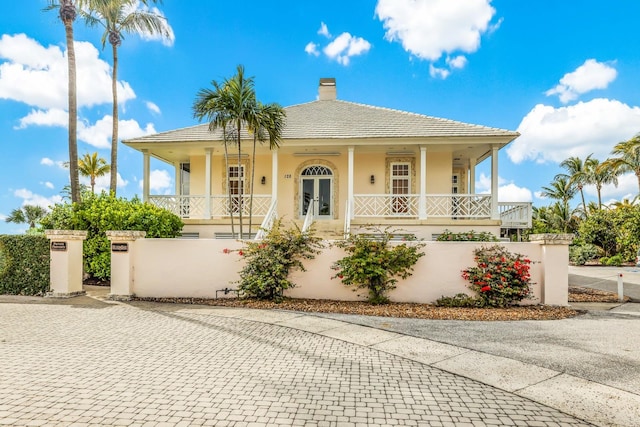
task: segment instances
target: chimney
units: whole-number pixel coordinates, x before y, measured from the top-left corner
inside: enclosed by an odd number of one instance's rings
[[[337,96],[336,85],[336,78],[320,78],[319,87],[319,100],[323,101],[326,100],[336,100]]]

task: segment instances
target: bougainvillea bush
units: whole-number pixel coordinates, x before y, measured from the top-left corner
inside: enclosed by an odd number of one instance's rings
[[[470,283],[469,287],[478,294],[474,305],[481,307],[505,307],[515,305],[532,294],[530,268],[532,261],[522,255],[509,252],[505,247],[498,245],[483,247],[474,250],[476,266],[463,270],[462,277]]]

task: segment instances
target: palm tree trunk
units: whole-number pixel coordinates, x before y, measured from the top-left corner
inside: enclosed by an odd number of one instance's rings
[[[223,139],[224,151],[225,163],[227,182],[228,204],[228,212],[230,216],[231,220],[232,236],[235,236],[235,229],[233,213],[233,204],[231,192],[231,187],[230,183],[231,181],[229,171],[229,158],[227,142],[226,133],[226,128],[227,127],[223,126]]]
[[[69,163],[70,175],[71,197],[73,203],[80,202],[80,194],[78,164],[77,139],[77,105],[76,82],[76,64],[73,29],[73,19],[66,18],[62,13],[64,8],[75,7],[70,0],[64,0],[60,7],[65,30],[68,60],[68,130],[69,133],[68,138]]]
[[[587,209],[584,196],[583,187],[581,186],[580,185],[579,189],[581,196],[583,210],[585,214],[585,218],[588,217]]]
[[[242,169],[241,160],[241,124],[238,120],[237,129],[237,136],[238,158],[238,195],[239,193],[238,202],[239,222],[239,226],[240,240],[244,239],[243,238],[243,213],[242,215],[243,207],[243,199],[244,187],[243,182],[244,174]]]
[[[602,206],[601,197],[601,186],[597,185],[596,187],[597,191],[598,201],[598,207],[600,210]]]
[[[640,197],[640,171],[636,171],[636,175],[638,183],[638,188],[639,190],[638,194]]]
[[[250,214],[249,221],[249,233],[251,236],[252,229],[253,209],[253,205],[255,174],[255,163],[256,147],[257,143],[256,139],[256,135],[254,132],[253,148],[251,164],[250,199],[249,216]]]
[[[112,82],[113,110],[112,136],[111,151],[110,178],[110,191],[115,197],[117,189],[117,164],[118,142],[118,122],[119,118],[118,109],[117,79],[118,61],[117,45],[112,44],[113,59]]]

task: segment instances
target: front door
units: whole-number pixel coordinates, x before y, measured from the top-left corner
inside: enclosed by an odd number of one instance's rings
[[[304,169],[301,175],[300,210],[301,216],[305,216],[312,205],[312,215],[317,219],[328,219],[333,217],[332,188],[333,181],[331,169],[322,166],[315,166]]]

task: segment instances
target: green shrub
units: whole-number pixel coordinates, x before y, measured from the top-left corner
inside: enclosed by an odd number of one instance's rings
[[[262,241],[248,241],[243,249],[236,253],[245,258],[246,263],[240,273],[239,291],[246,296],[266,300],[278,301],[282,299],[283,291],[296,286],[288,278],[290,271],[294,269],[305,271],[302,259],[313,259],[322,246],[320,238],[314,236],[313,231],[303,233],[297,225],[287,228],[283,227],[281,220],[277,220]],[[225,249],[225,253],[236,252]]]
[[[600,258],[600,262],[602,265],[611,266],[620,266],[622,265],[624,261],[622,255],[618,254],[610,257],[604,257]]]
[[[41,220],[41,225],[46,229],[87,230],[88,234],[83,246],[85,268],[85,272],[96,278],[106,280],[110,278],[110,245],[105,233],[109,230],[129,230],[146,231],[148,238],[167,238],[179,236],[183,223],[179,217],[166,210],[147,203],[143,203],[138,199],[129,200],[102,193],[103,194],[85,196],[81,202],[76,204],[60,204],[55,206],[50,214]]]
[[[461,276],[470,283],[470,288],[477,293],[476,306],[483,307],[505,307],[514,305],[531,294],[530,269],[531,260],[520,254],[510,253],[505,247],[498,245],[488,247],[482,247],[474,251],[477,266],[464,269]]]
[[[436,240],[439,241],[498,241],[497,237],[491,233],[487,232],[476,232],[473,230],[465,232],[454,233],[448,230],[444,230],[443,233],[438,236]]]
[[[435,305],[441,307],[476,307],[477,305],[476,298],[475,298],[464,293],[459,293],[452,297],[447,297],[443,296],[437,300],[436,299]]]
[[[50,276],[50,266],[49,243],[46,237],[41,235],[1,235],[0,240],[0,294],[29,295],[43,295],[49,290]]]
[[[404,243],[392,246],[388,243],[394,234],[388,230],[381,231],[376,229],[376,239],[371,238],[365,234],[352,234],[345,240],[335,244],[346,251],[349,255],[334,263],[332,268],[338,272],[332,278],[339,278],[345,285],[368,290],[368,301],[373,304],[389,303],[387,292],[395,288],[397,281],[396,276],[404,280],[412,274],[413,267],[424,254],[418,250],[426,245],[422,243]]]
[[[596,259],[600,253],[599,248],[592,244],[583,244],[579,245],[571,245],[569,248],[569,258],[571,263],[575,265],[585,265],[589,261]]]

